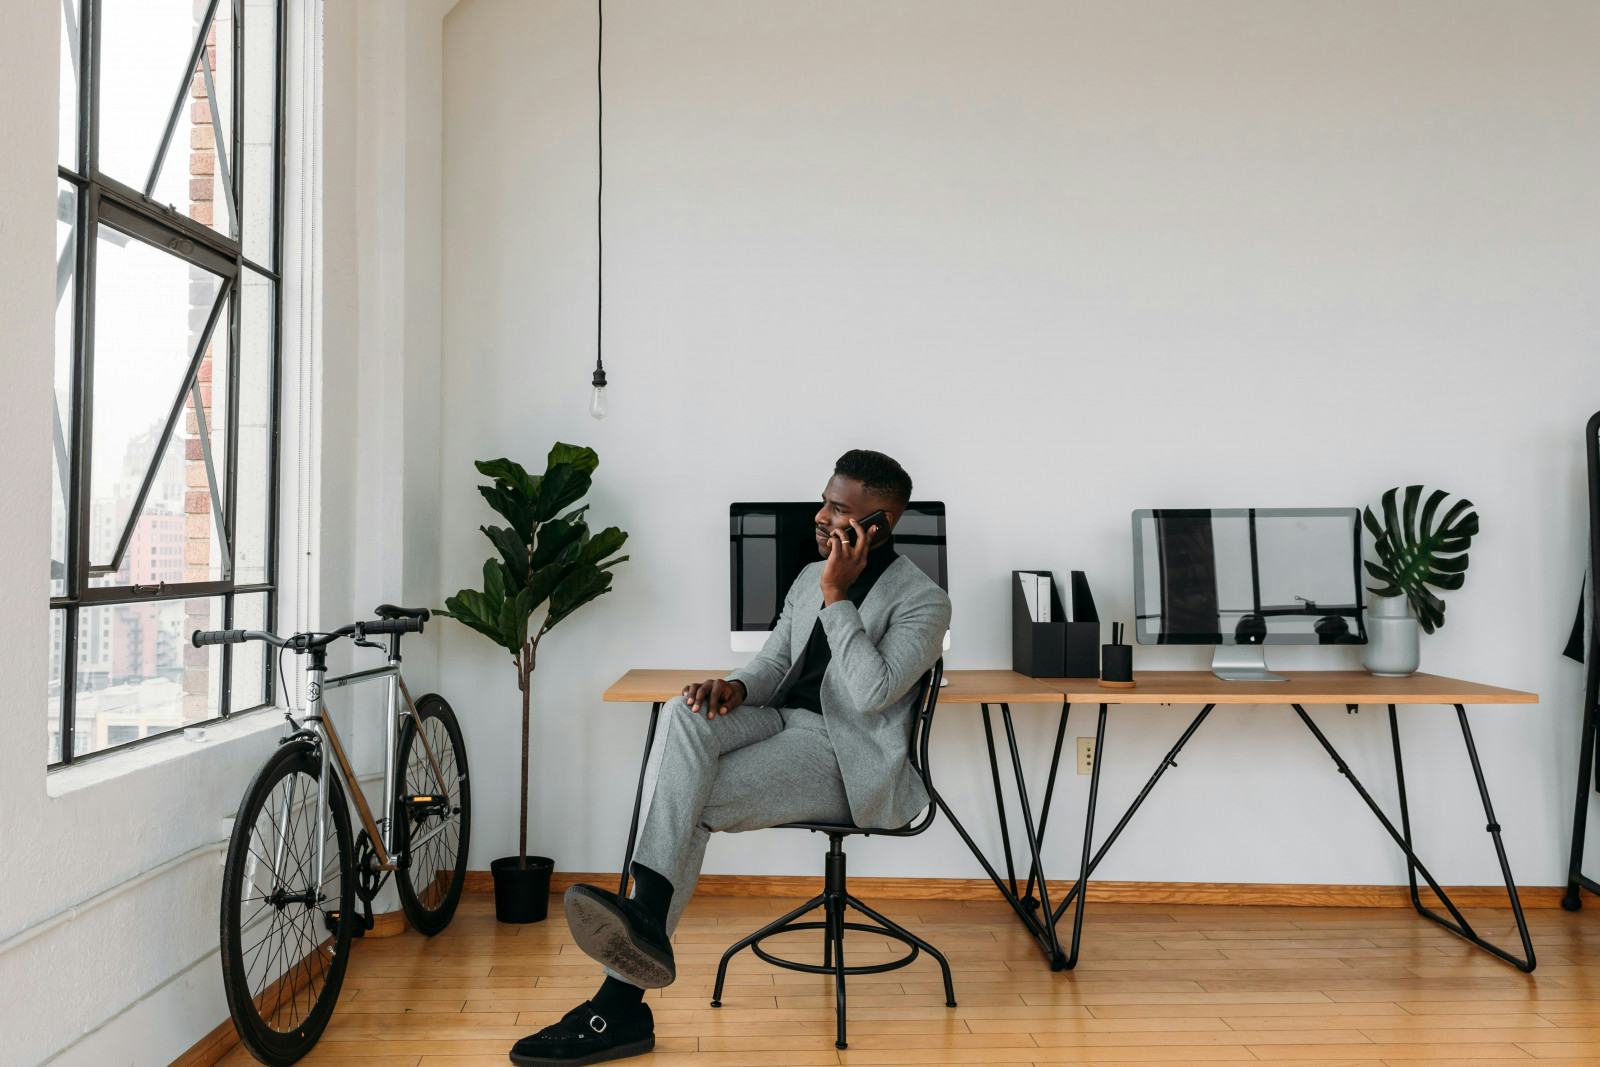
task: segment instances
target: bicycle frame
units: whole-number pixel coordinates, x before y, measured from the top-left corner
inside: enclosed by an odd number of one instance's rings
[[[320,765],[316,811],[318,894],[324,870],[328,812],[328,785],[330,772],[338,774],[373,845],[381,873],[397,870],[392,833],[398,799],[396,792],[397,727],[403,714],[412,719],[436,783],[444,783],[442,771],[400,670],[396,639],[391,637],[388,661],[385,666],[326,678],[326,670],[314,660],[307,670],[307,708],[313,712],[305,717],[303,727],[287,716],[299,728],[309,728],[319,739]],[[381,822],[375,820],[323,699],[328,690],[352,687],[379,680],[385,681],[384,799],[389,808]],[[447,828],[448,824],[444,822],[408,845],[410,852]]]

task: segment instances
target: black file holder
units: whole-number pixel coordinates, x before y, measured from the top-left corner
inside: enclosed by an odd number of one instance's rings
[[[1017,570],[1013,573],[1013,671],[1031,677],[1070,677],[1099,678],[1100,623],[1084,572],[1072,571],[1073,621],[1066,621],[1067,616],[1053,580],[1053,572],[1042,570]],[[1038,622],[1032,619],[1022,587],[1021,576],[1027,574],[1050,576],[1051,622]]]

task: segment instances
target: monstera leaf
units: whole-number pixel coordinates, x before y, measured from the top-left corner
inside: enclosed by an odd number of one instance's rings
[[[1367,572],[1382,585],[1368,587],[1376,596],[1407,596],[1425,632],[1433,633],[1445,623],[1445,603],[1430,589],[1451,590],[1462,588],[1472,539],[1479,531],[1479,517],[1470,501],[1460,498],[1440,516],[1438,511],[1450,494],[1435,489],[1417,511],[1424,486],[1412,485],[1405,487],[1403,502],[1397,505],[1398,487],[1390,489],[1380,498],[1384,518],[1381,524],[1370,508],[1364,509],[1364,522],[1373,539],[1378,562],[1366,561]]]

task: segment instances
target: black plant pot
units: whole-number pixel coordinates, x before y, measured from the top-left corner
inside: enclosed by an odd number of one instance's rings
[[[494,887],[496,917],[499,922],[520,924],[540,922],[547,919],[550,881],[554,861],[547,857],[528,855],[526,869],[519,868],[519,856],[513,856],[492,860],[491,865]]]

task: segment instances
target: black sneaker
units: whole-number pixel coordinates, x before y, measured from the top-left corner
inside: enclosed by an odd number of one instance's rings
[[[638,1055],[651,1051],[654,1047],[653,1018],[649,1006],[644,1004],[613,1022],[598,1014],[591,1001],[586,1001],[567,1013],[560,1021],[518,1041],[509,1054],[512,1063],[522,1065],[560,1065],[574,1067]]]
[[[628,983],[643,988],[657,988],[671,984],[675,978],[674,956],[663,925],[632,900],[592,885],[578,884],[569,887],[564,896],[565,914],[576,944],[591,957],[613,971]]]

